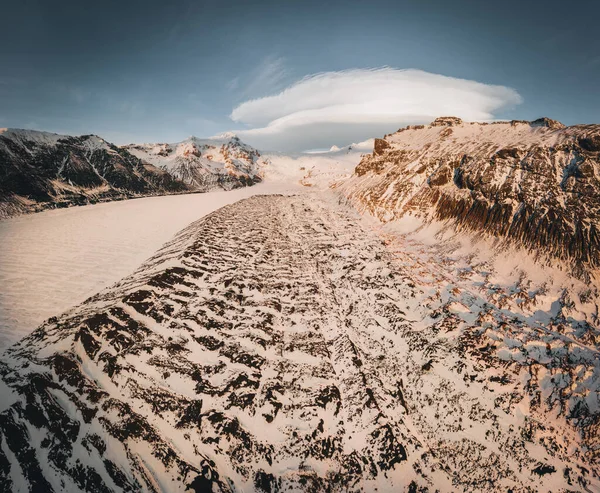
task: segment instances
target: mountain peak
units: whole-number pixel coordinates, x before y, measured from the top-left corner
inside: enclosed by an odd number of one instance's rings
[[[542,117],[531,122],[532,127],[533,126],[541,126],[546,127],[552,129],[561,129],[566,128],[566,126],[560,122],[556,120],[548,118],[549,117]]]

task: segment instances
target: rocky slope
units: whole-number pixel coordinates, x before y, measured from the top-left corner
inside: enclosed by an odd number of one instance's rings
[[[521,245],[538,254],[571,262],[580,270],[596,269],[600,263],[600,125],[581,125],[568,127],[546,118],[531,122],[517,121],[484,124],[463,122],[455,117],[438,118],[429,126],[410,126],[376,141],[373,154],[364,158],[356,168],[354,177],[341,187],[342,192],[361,210],[368,211],[385,222],[411,215],[430,221],[434,219],[451,222],[455,228],[498,238],[500,243]]]
[[[143,161],[150,163],[166,171],[171,175],[196,190],[207,191],[217,188],[230,189],[254,184],[260,180],[260,155],[257,150],[245,144],[236,136],[232,134],[226,134],[222,136],[209,139],[200,139],[193,137],[181,142],[172,144],[133,144],[122,147]]]
[[[172,150],[167,144],[153,147],[137,146],[118,147],[95,135],[75,137],[27,130],[5,129],[0,132],[0,217],[50,208],[143,196],[208,190],[218,188],[230,189],[237,186],[250,185],[259,181],[257,165],[258,153],[233,137],[226,142],[207,140],[201,145],[197,139],[190,139]]]
[[[539,266],[525,254],[519,258],[465,248],[455,234],[435,243],[417,235],[393,232],[320,194],[256,197],[225,207],[188,227],[131,276],[64,315],[51,319],[0,359],[0,490],[5,491],[395,491],[513,491],[596,491],[598,487],[600,407],[597,339],[598,293],[583,282],[549,266]]]

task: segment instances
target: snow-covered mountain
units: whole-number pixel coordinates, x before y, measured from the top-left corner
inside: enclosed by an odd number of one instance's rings
[[[116,146],[95,135],[88,135],[76,137],[29,130],[3,129],[0,133],[0,217],[49,208],[142,196],[233,188],[250,185],[260,181],[259,153],[231,134],[218,138],[201,140],[194,137],[177,144],[159,144]]]
[[[597,268],[600,264],[600,125],[582,125],[566,127],[558,122],[545,118],[531,122],[465,123],[456,117],[439,118],[427,126],[410,126],[376,141],[373,154],[364,158],[356,169],[355,175],[342,186],[343,193],[362,211],[368,211],[383,221],[393,221],[410,214],[426,219],[448,220],[457,228],[497,238],[505,242],[524,246],[535,253],[573,262],[577,268]]]
[[[260,155],[257,150],[245,144],[235,134],[226,134],[209,139],[200,139],[196,137],[191,137],[181,142],[170,144],[165,143],[155,144],[132,144],[122,147],[143,161],[150,163],[163,170],[192,188],[196,190],[207,191],[217,188],[230,189],[242,186],[248,186],[260,181]]]
[[[164,171],[135,157],[126,151],[93,134],[77,137],[29,130],[3,129],[0,133],[0,216],[39,210],[50,207],[57,207],[138,196],[181,192],[188,190],[187,186]]]

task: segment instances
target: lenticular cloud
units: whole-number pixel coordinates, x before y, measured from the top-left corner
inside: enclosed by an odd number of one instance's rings
[[[258,147],[285,150],[297,150],[348,143],[379,135],[407,124],[428,123],[439,116],[457,116],[468,121],[484,121],[493,119],[496,111],[521,103],[521,97],[514,89],[414,70],[401,70],[389,68],[370,70],[359,69],[337,72],[327,72],[307,77],[295,83],[278,94],[245,102],[236,107],[230,117],[236,122],[248,125],[246,129],[237,131],[241,138]]]

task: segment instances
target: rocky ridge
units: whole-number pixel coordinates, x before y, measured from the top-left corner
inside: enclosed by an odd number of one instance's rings
[[[531,122],[521,121],[486,123],[467,123],[455,117],[437,118],[431,125],[409,126],[375,141],[374,152],[364,158],[356,168],[353,178],[344,182],[339,189],[360,211],[367,211],[386,223],[409,215],[428,221],[437,220],[450,222],[454,228],[498,239],[498,245],[512,244],[522,246],[541,257],[554,258],[573,263],[577,271],[586,272],[600,267],[600,125],[581,125],[567,127],[556,121],[544,118]]]

